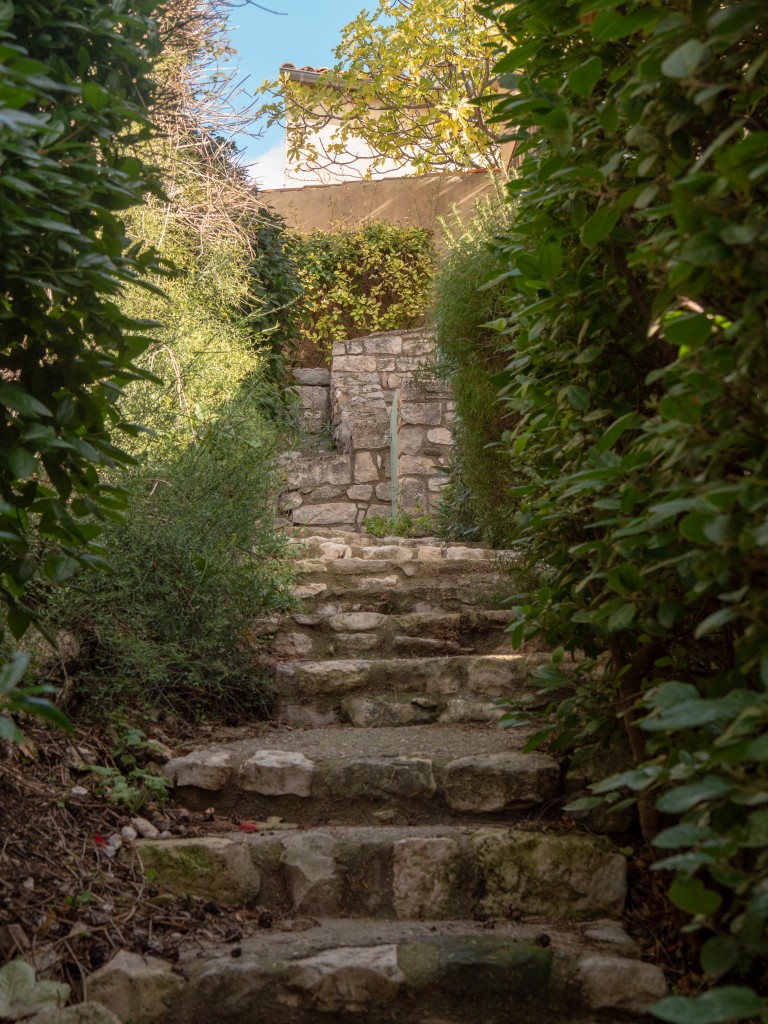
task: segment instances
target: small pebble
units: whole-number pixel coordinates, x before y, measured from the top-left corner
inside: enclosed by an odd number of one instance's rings
[[[156,838],[160,835],[158,829],[145,818],[141,817],[136,817],[131,819],[131,826],[134,828],[138,835],[144,838]]]
[[[159,836],[160,839],[169,839],[171,836],[171,832],[167,830],[161,832]]]
[[[123,843],[123,839],[121,835],[116,833],[112,833],[106,841],[107,846],[115,850],[115,851],[119,850]]]
[[[35,883],[33,877],[27,877],[22,883],[22,888],[27,891],[32,891],[35,887]]]
[[[131,826],[125,826],[121,828],[121,836],[126,843],[133,843],[137,838],[138,834],[135,828]]]
[[[69,796],[75,798],[81,798],[88,797],[89,791],[85,787],[79,786],[74,786],[70,791]]]

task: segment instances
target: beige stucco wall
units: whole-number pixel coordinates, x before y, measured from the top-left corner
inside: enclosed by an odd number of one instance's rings
[[[305,233],[318,229],[326,231],[336,227],[352,227],[375,221],[385,221],[405,226],[419,226],[431,231],[437,245],[441,247],[442,235],[439,225],[440,218],[450,218],[453,209],[464,222],[473,215],[477,201],[493,193],[496,186],[493,176],[483,170],[478,172],[435,174],[411,177],[349,182],[332,185],[314,185],[301,188],[265,191],[260,194],[268,206],[284,218],[289,228]]]

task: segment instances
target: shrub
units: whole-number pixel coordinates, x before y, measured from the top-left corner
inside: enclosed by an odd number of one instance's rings
[[[197,439],[176,446],[157,443],[129,478],[133,494],[128,516],[107,526],[105,540],[109,548],[112,571],[49,597],[48,620],[53,629],[62,629],[75,639],[79,652],[72,672],[77,701],[103,714],[119,707],[171,710],[188,719],[237,713],[264,714],[270,694],[248,632],[255,616],[269,609],[290,604],[286,563],[277,563],[284,544],[274,525],[272,465],[278,450],[274,432],[260,421],[245,397],[222,408],[218,416],[199,426]]]
[[[375,222],[365,226],[328,233],[316,231],[306,236],[294,236],[292,254],[303,293],[297,304],[298,340],[294,359],[297,365],[329,365],[332,341],[354,338],[380,331],[415,328],[424,322],[435,255],[429,233],[425,229],[400,227],[383,222]]]
[[[104,469],[126,461],[113,438],[123,424],[116,403],[122,384],[138,375],[133,361],[148,344],[143,325],[130,318],[114,301],[123,288],[159,266],[152,253],[130,243],[121,213],[161,190],[155,173],[139,156],[126,156],[126,147],[152,136],[146,112],[153,98],[152,76],[158,52],[153,0],[131,0],[117,5],[100,0],[25,0],[0,4],[0,46],[3,60],[0,82],[0,332],[3,347],[0,356],[0,599],[4,607],[3,624],[17,640],[29,625],[33,612],[24,592],[34,577],[61,582],[79,568],[101,563],[103,553],[97,543],[100,518],[126,502],[125,492],[101,478]],[[45,710],[43,702],[19,701],[16,685],[25,665],[22,657],[0,675],[0,699],[10,694],[16,709]],[[18,735],[10,720],[0,714],[0,735]]]
[[[667,854],[656,866],[675,872],[669,899],[691,917],[687,930],[699,934],[702,969],[711,980],[730,983],[693,1001],[674,995],[653,1011],[670,1022],[726,1021],[765,1016],[768,1005],[757,993],[768,947],[768,821],[764,806],[768,785],[768,624],[766,620],[768,361],[768,136],[764,115],[768,89],[768,29],[762,2],[707,0],[691,4],[649,1],[548,4],[525,0],[492,6],[508,41],[496,114],[511,126],[523,167],[510,187],[518,214],[501,247],[513,311],[503,331],[510,349],[506,403],[518,419],[508,441],[526,481],[515,492],[521,541],[554,570],[547,586],[532,595],[513,637],[537,632],[566,649],[611,654],[601,692],[585,686],[566,702],[558,743],[608,742],[617,722],[624,723],[637,767],[598,785],[596,793],[638,793],[644,836]],[[541,673],[541,683],[567,695],[573,684],[558,658]]]
[[[496,402],[499,389],[498,376],[507,364],[506,348],[498,331],[487,325],[507,312],[509,304],[503,278],[504,263],[491,251],[494,239],[511,221],[512,213],[501,197],[481,210],[460,235],[448,232],[449,250],[441,260],[435,276],[431,318],[435,325],[440,370],[449,378],[456,403],[455,444],[449,483],[443,493],[439,517],[443,534],[467,538],[480,536],[489,543],[502,547],[510,538],[511,518],[507,491],[516,481],[508,451],[499,444],[512,421],[509,410]]]

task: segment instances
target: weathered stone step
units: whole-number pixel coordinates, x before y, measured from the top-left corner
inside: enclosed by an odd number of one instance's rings
[[[421,560],[494,560],[500,557],[510,557],[509,553],[496,552],[479,544],[457,544],[430,537],[416,539],[395,537],[375,538],[357,533],[334,536],[316,536],[294,539],[291,546],[298,558],[313,558],[325,560],[334,560],[354,558],[373,560],[388,558],[398,561]]]
[[[620,915],[626,896],[626,860],[610,841],[587,835],[489,827],[478,829],[457,826],[411,827],[367,826],[281,831],[142,841],[137,847],[145,871],[151,871],[153,882],[175,893],[210,900],[225,906],[261,906],[276,914],[297,914],[324,917],[357,917],[410,919],[507,919],[512,911],[517,919],[585,920]]]
[[[393,1024],[593,1024],[640,1016],[667,991],[661,970],[638,959],[638,952],[621,928],[611,921],[566,927],[542,922],[535,925],[498,924],[492,932],[473,922],[386,922],[375,920],[324,920],[322,926],[310,919],[303,930],[281,930],[279,926],[247,936],[235,945],[198,941],[182,950],[177,964],[122,951],[89,979],[89,998],[99,1001],[125,1021],[147,1024],[240,1024],[268,1021],[272,1024],[317,1024],[329,1021]]]
[[[557,761],[542,753],[523,754],[520,750],[527,737],[523,730],[505,732],[492,727],[431,725],[364,729],[330,727],[300,730],[274,729],[248,740],[196,750],[168,762],[163,770],[176,789],[177,799],[196,810],[212,806],[220,813],[233,813],[264,819],[276,814],[298,823],[369,823],[375,814],[407,824],[470,819],[480,814],[494,820],[512,820],[531,808],[555,804],[561,793],[561,772]]]
[[[485,701],[522,692],[535,669],[549,660],[548,654],[522,654],[509,652],[505,654],[460,654],[443,657],[339,658],[315,662],[285,662],[275,666],[274,677],[280,703],[300,703],[322,708],[350,694],[360,694],[374,697],[398,693],[418,694],[443,701],[447,697],[467,696]]]
[[[458,612],[499,607],[509,589],[509,580],[501,574],[491,571],[466,574],[452,573],[411,578],[398,570],[374,575],[323,575],[300,578],[293,592],[304,610],[327,615],[356,611],[371,611],[384,614]]]
[[[350,577],[373,579],[392,576],[404,581],[463,577],[488,576],[497,581],[502,578],[493,561],[485,558],[447,558],[433,559],[395,558],[388,556],[374,559],[352,557],[333,560],[318,558],[303,558],[294,560],[292,564],[295,571],[299,574],[301,582],[325,582],[340,577],[346,580]]]

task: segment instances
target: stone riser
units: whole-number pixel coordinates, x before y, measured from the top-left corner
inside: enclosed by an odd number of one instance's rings
[[[324,658],[401,658],[426,657],[432,654],[445,655],[507,653],[510,649],[510,641],[498,630],[482,634],[474,633],[464,638],[448,632],[442,637],[424,637],[387,633],[339,633],[297,627],[292,629],[281,629],[279,635],[269,648],[270,655],[277,659],[298,658],[310,660],[318,660]]]
[[[223,906],[261,906],[272,912],[327,917],[389,918],[398,920],[507,918],[511,907],[520,920],[555,916],[561,920],[584,920],[615,916],[622,911],[626,894],[626,859],[607,841],[581,835],[558,835],[490,827],[475,831],[458,828],[379,828],[344,828],[196,838],[141,841],[137,847],[145,870],[151,871],[154,882],[175,893],[215,901]]]
[[[305,701],[300,704],[281,703],[276,706],[272,715],[277,722],[294,728],[349,725],[359,728],[396,728],[417,725],[438,724],[461,725],[497,723],[504,714],[504,708],[496,703],[459,695],[449,698],[426,698],[418,694],[404,693],[395,698],[378,695],[370,697],[345,697],[339,703],[334,700]]]
[[[202,944],[183,955],[178,965],[123,952],[89,980],[89,996],[135,1024],[243,1024],[316,1024],[339,1021],[378,1024],[567,1024],[614,1024],[628,1013],[636,1019],[651,1002],[665,994],[664,980],[658,968],[635,959],[636,953],[615,936],[607,941],[589,939],[590,932],[608,932],[594,925],[567,931],[543,921],[534,927],[499,925],[492,934],[477,926],[455,923],[396,924],[329,920],[305,933],[264,932],[240,942],[236,959],[227,945]]]
[[[358,580],[365,586],[364,580],[395,577],[405,586],[419,581],[449,579],[454,582],[471,577],[473,584],[477,576],[481,583],[499,585],[503,578],[502,574],[494,568],[494,563],[485,558],[469,559],[454,559],[446,558],[424,559],[394,558],[388,556],[376,558],[344,558],[333,560],[318,558],[303,558],[294,560],[293,565],[303,583],[316,582],[330,582],[341,577],[346,585],[358,585]],[[408,549],[395,549],[406,553]],[[385,547],[376,551],[387,551]]]
[[[217,813],[265,819],[276,814],[296,823],[310,825],[329,823],[352,824],[380,819],[382,813],[403,822],[467,821],[474,817],[513,819],[531,808],[556,804],[562,792],[559,764],[547,755],[505,752],[448,759],[440,756],[348,756],[341,760],[325,756],[311,760],[300,753],[270,749],[245,757],[219,758],[214,772],[199,769],[199,753],[195,762],[182,758],[169,762],[163,770],[176,787],[176,798],[184,805],[197,810],[213,807]],[[376,730],[360,730],[366,738]],[[407,729],[400,731],[407,743]]]
[[[530,684],[532,674],[537,666],[547,662],[547,655],[504,654],[370,660],[359,659],[284,662],[275,665],[274,676],[279,702],[316,704],[320,698],[340,699],[349,695],[382,696],[387,697],[396,694],[417,695],[439,701],[460,696],[484,702],[524,692]]]

